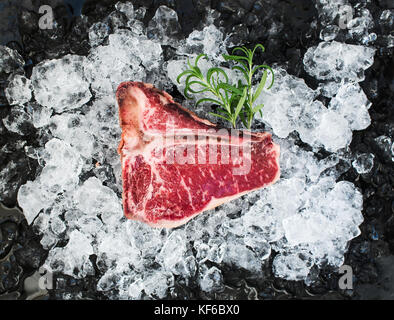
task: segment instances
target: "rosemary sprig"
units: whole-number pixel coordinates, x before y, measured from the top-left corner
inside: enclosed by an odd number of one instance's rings
[[[204,53],[197,56],[193,66],[188,59],[188,65],[189,69],[178,75],[177,82],[180,83],[180,79],[186,75],[184,94],[185,97],[191,99],[192,97],[188,94],[194,94],[206,92],[212,93],[217,98],[203,98],[197,101],[196,105],[205,102],[210,102],[220,106],[216,113],[210,113],[213,115],[224,119],[230,122],[235,129],[237,119],[246,98],[247,90],[245,89],[241,92],[237,92],[242,96],[237,100],[237,104],[236,108],[233,107],[236,95],[232,94],[230,96],[230,87],[228,75],[226,73],[223,69],[215,67],[208,70],[208,71],[205,77],[198,66],[199,60],[203,57],[207,57]],[[193,85],[197,85],[201,88],[197,90],[192,88]]]
[[[191,99],[190,94],[209,92],[213,94],[216,98],[203,98],[197,101],[197,105],[203,102],[210,102],[220,106],[216,112],[211,114],[229,121],[235,129],[238,118],[243,122],[244,126],[250,129],[254,116],[259,111],[261,115],[262,104],[254,106],[257,99],[260,95],[266,83],[268,73],[267,70],[270,70],[272,74],[272,81],[268,89],[271,88],[274,82],[274,75],[272,69],[266,65],[253,66],[253,59],[255,51],[259,48],[264,52],[264,48],[261,44],[257,44],[253,50],[243,47],[238,47],[233,50],[232,55],[222,55],[226,61],[234,61],[237,65],[233,66],[233,70],[237,70],[241,72],[246,82],[240,80],[236,86],[230,84],[227,73],[222,69],[218,67],[210,68],[205,77],[202,73],[198,65],[200,58],[208,58],[205,54],[198,55],[193,66],[188,59],[188,65],[189,69],[181,73],[176,79],[179,84],[182,77],[186,76],[184,93],[185,97]],[[255,92],[253,89],[253,78],[259,69],[264,69],[263,75]],[[200,88],[197,90],[191,87],[197,84]],[[240,51],[242,55],[235,55],[236,51]]]
[[[239,64],[235,66],[231,69],[240,71],[244,77],[246,81],[245,86],[247,90],[247,97],[245,103],[245,109],[246,118],[244,121],[244,125],[248,128],[250,128],[255,114],[259,111],[262,116],[263,103],[256,106],[254,105],[256,101],[260,95],[266,83],[267,78],[268,74],[267,69],[272,73],[272,80],[270,85],[267,89],[271,88],[274,82],[274,74],[272,68],[266,65],[253,66],[253,58],[256,50],[260,48],[264,53],[265,49],[262,44],[257,44],[252,51],[246,47],[237,47],[232,51],[232,55],[223,55],[226,61],[234,61]],[[252,82],[254,76],[259,69],[264,69],[263,75],[258,84],[256,91],[254,93]],[[234,55],[238,50],[243,54],[239,55]]]

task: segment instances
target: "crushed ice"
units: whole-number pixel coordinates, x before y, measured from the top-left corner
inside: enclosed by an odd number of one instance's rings
[[[271,128],[281,148],[281,179],[273,186],[247,195],[203,214],[176,230],[155,229],[123,217],[121,202],[120,162],[116,150],[120,135],[114,92],[120,82],[128,79],[152,82],[161,89],[171,89],[186,60],[203,51],[210,57],[203,67],[221,64],[227,41],[222,32],[209,22],[202,30],[196,30],[186,39],[179,39],[179,23],[175,12],[164,6],[160,7],[146,29],[141,21],[145,13],[143,9],[134,10],[132,3],[116,4],[117,10],[106,19],[92,26],[89,32],[91,47],[88,57],[69,55],[57,60],[47,60],[34,67],[30,81],[21,74],[10,78],[6,94],[10,104],[14,104],[11,114],[3,121],[7,129],[22,135],[24,122],[31,123],[46,138],[38,149],[26,145],[26,153],[39,161],[41,168],[35,181],[29,181],[19,189],[18,201],[28,221],[42,237],[41,244],[50,251],[45,264],[53,270],[79,278],[95,273],[89,257],[94,253],[101,275],[97,289],[117,298],[165,297],[174,285],[175,276],[186,284],[194,278],[204,292],[215,292],[223,289],[223,276],[220,266],[224,264],[244,269],[258,277],[262,267],[274,253],[273,270],[276,276],[291,280],[313,281],[310,269],[327,265],[338,267],[343,263],[348,241],[360,234],[359,226],[362,222],[362,196],[351,182],[337,182],[338,177],[352,166],[360,173],[368,173],[373,165],[373,155],[361,154],[354,158],[348,157],[347,148],[352,138],[352,131],[366,128],[370,123],[368,111],[370,104],[358,83],[364,79],[363,71],[373,64],[374,49],[361,45],[349,45],[333,41],[338,31],[331,24],[344,2],[330,4],[321,0],[318,7],[321,18],[327,27],[321,34],[323,42],[307,51],[304,57],[305,70],[321,82],[317,90],[310,89],[302,79],[292,76],[279,66],[275,68],[276,81],[274,87],[261,96],[265,106],[262,121]],[[23,59],[13,50],[0,46],[0,69],[10,73],[13,65],[23,65]],[[300,138],[315,150],[325,148],[331,155],[321,160],[294,144],[291,131],[297,131]],[[365,12],[364,20],[353,21],[351,31],[354,35],[369,31],[369,15]],[[178,48],[171,61],[164,61],[162,44]],[[393,143],[383,136],[376,141],[392,156]],[[316,97],[320,94],[332,99],[326,106]],[[60,240],[68,240],[67,245],[57,246]],[[109,23],[117,28],[109,35]],[[172,27],[164,30],[163,23]],[[36,101],[31,102],[32,90]]]

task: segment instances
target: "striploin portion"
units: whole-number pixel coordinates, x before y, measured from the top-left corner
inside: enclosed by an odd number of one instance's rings
[[[122,129],[122,136],[118,151],[121,157],[123,182],[123,206],[126,217],[144,222],[155,227],[175,227],[183,224],[198,214],[241,196],[246,193],[269,185],[277,181],[280,175],[279,164],[279,146],[273,143],[269,133],[258,133],[220,128],[208,121],[200,118],[190,111],[175,103],[170,95],[153,87],[152,85],[139,82],[124,82],[119,85],[116,96],[119,107],[120,122]]]

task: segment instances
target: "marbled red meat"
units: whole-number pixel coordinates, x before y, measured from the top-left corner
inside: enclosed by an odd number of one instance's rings
[[[200,213],[241,196],[246,193],[269,185],[278,180],[280,174],[279,165],[279,146],[273,143],[269,133],[251,133],[220,128],[207,120],[202,119],[173,101],[172,97],[166,93],[155,88],[151,85],[139,82],[125,82],[119,85],[116,96],[119,107],[122,136],[118,151],[121,157],[123,185],[123,206],[126,217],[144,222],[155,227],[175,227],[183,224]]]

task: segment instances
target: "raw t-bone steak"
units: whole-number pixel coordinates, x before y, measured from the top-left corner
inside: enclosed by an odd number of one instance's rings
[[[246,193],[269,185],[278,180],[280,173],[278,160],[279,156],[279,146],[273,143],[269,133],[253,133],[220,128],[208,121],[200,118],[174,101],[170,95],[153,87],[152,85],[139,82],[125,82],[119,85],[116,95],[119,108],[122,136],[118,151],[121,157],[123,184],[123,206],[126,217],[144,222],[155,227],[175,227],[183,224],[200,213],[241,196]]]

